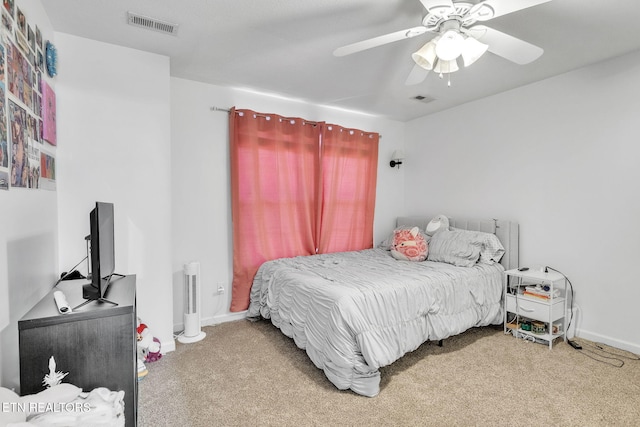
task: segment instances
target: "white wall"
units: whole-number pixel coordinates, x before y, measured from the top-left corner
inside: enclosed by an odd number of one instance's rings
[[[57,239],[57,201],[55,192],[38,189],[13,188],[8,191],[0,191],[0,386],[19,389],[18,326],[17,321],[52,288],[58,274],[57,261],[58,252]],[[26,0],[16,2],[27,18],[29,24],[39,26],[45,40],[55,40],[51,25],[39,1]],[[42,74],[51,86],[55,88],[55,82]],[[8,98],[16,100],[6,90]],[[50,152],[55,152],[54,147],[48,146]]]
[[[403,169],[390,169],[389,164],[392,151],[404,145],[404,124],[379,118],[248,91],[219,87],[176,78],[171,78],[171,113],[173,217],[172,221],[173,243],[174,319],[176,331],[182,329],[182,267],[186,262],[197,261],[201,263],[201,309],[203,324],[213,324],[243,316],[245,313],[231,314],[229,310],[232,273],[232,243],[230,198],[228,136],[228,114],[209,110],[212,106],[227,109],[233,106],[317,121],[323,121],[380,133],[378,188],[374,232],[375,242],[382,240],[393,227],[395,218],[403,209]],[[218,295],[216,291],[219,282],[227,289],[223,295]]]
[[[169,61],[167,57],[94,41],[62,33],[56,33],[57,48],[60,56],[57,83],[58,129],[58,179],[60,268],[71,268],[86,255],[84,238],[89,232],[89,213],[96,201],[113,202],[115,211],[116,273],[137,275],[137,314],[156,337],[161,340],[164,352],[175,348],[172,334],[171,243],[171,196],[170,95]]]
[[[631,54],[407,123],[406,156],[420,161],[407,161],[405,165],[405,201],[408,213],[440,211],[454,217],[485,217],[517,220],[520,224],[520,265],[547,265],[562,271],[573,283],[579,308],[576,324],[578,336],[640,352],[640,339],[638,334],[640,289],[634,268],[640,258],[640,176],[637,122],[640,111],[640,86],[636,83],[640,71],[640,52]]]

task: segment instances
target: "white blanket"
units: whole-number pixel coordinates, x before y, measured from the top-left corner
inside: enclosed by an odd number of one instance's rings
[[[33,427],[37,426],[46,427],[97,427],[101,426],[116,427],[121,427],[125,426],[124,403],[124,391],[112,391],[103,387],[96,388],[86,394],[80,388],[68,383],[62,383],[46,389],[41,392],[21,397],[11,390],[0,388],[0,401],[3,406],[0,416],[0,426],[15,427]]]
[[[386,249],[368,250],[282,259],[266,262],[260,267],[253,282],[248,318],[267,318],[286,335],[294,339],[297,346],[304,349],[315,365],[324,371],[328,379],[339,389],[349,389],[366,396],[378,395],[380,377],[379,368],[393,362],[428,340],[439,340],[462,332],[471,327],[502,323],[502,265],[479,264],[470,268],[429,261],[417,262],[395,260]]]

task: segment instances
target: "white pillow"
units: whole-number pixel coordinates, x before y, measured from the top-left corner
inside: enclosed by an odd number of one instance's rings
[[[442,262],[461,267],[472,267],[478,262],[482,245],[471,236],[461,232],[462,230],[454,230],[442,229],[432,236],[429,243],[429,250],[427,258],[428,261]]]
[[[485,232],[459,229],[452,227],[451,230],[455,230],[464,233],[475,242],[479,242],[481,246],[479,259],[478,262],[488,264],[493,264],[499,262],[505,252],[505,248],[495,234]]]

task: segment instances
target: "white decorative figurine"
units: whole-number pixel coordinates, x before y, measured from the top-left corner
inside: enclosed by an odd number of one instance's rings
[[[43,380],[43,384],[50,388],[61,383],[62,379],[68,374],[68,372],[64,373],[60,371],[56,371],[56,364],[55,360],[52,355],[49,360],[49,374],[46,374]]]

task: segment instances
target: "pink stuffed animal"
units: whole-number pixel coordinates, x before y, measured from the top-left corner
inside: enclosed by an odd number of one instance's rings
[[[154,337],[153,339],[153,343],[149,346],[147,354],[147,362],[154,362],[158,360],[163,356],[160,352],[161,346],[159,339]]]
[[[137,345],[139,358],[141,358],[143,362],[153,362],[158,360],[163,356],[160,352],[161,348],[160,342],[157,338],[153,337],[146,324],[142,323],[138,318],[137,337]]]
[[[391,255],[398,260],[419,261],[424,261],[427,257],[428,249],[426,240],[420,232],[418,227],[414,227],[411,229],[401,229],[395,231],[391,251]]]

